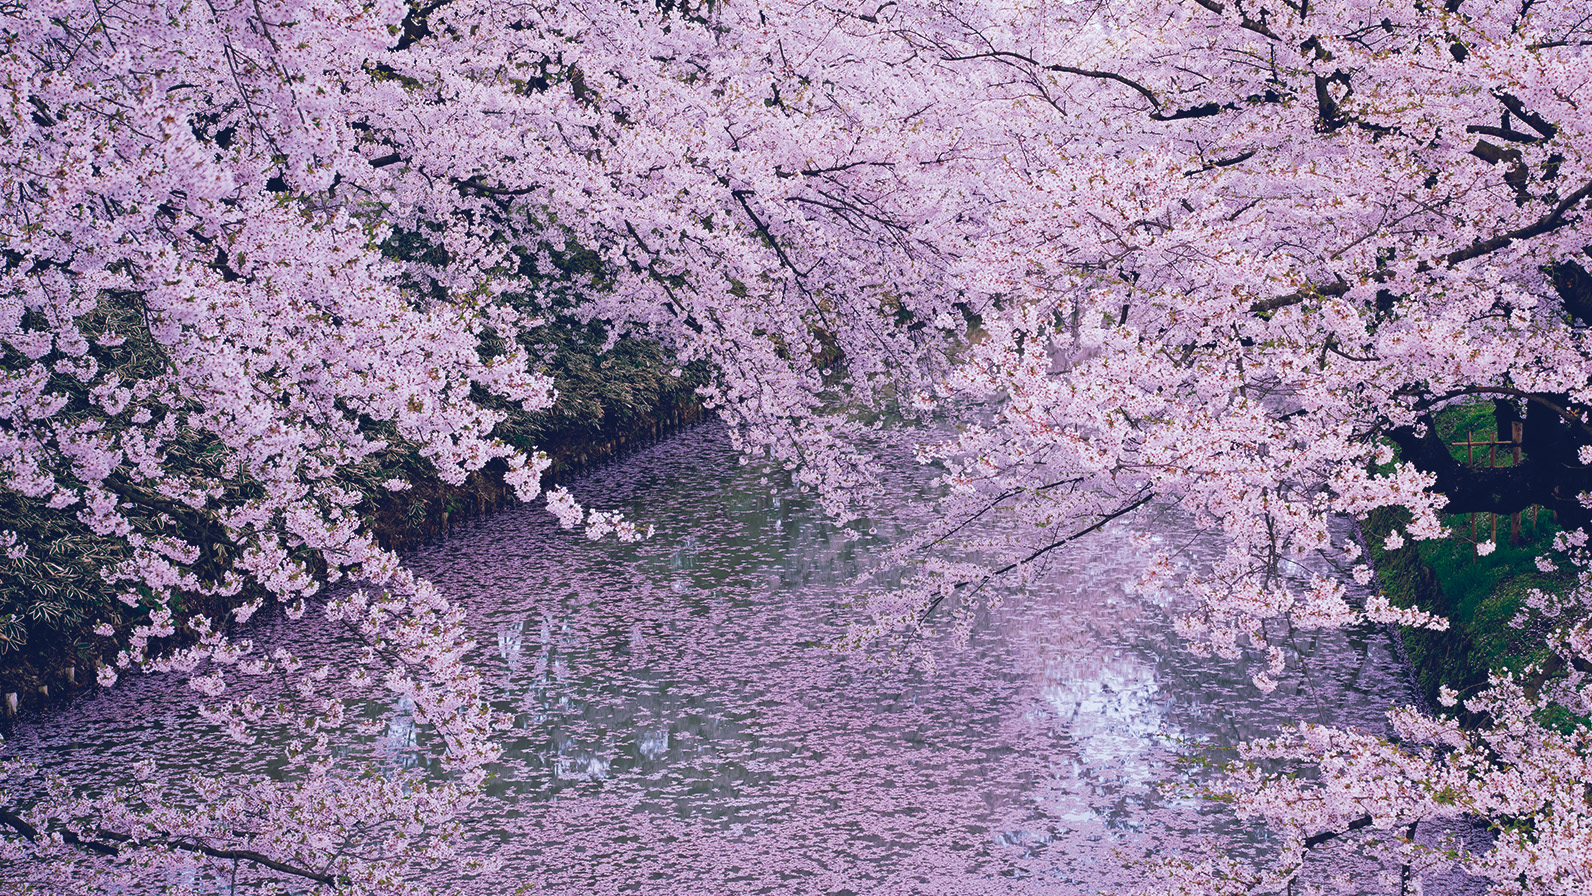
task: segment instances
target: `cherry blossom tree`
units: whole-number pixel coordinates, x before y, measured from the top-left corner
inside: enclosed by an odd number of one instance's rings
[[[957,438],[925,452],[948,468],[949,522],[901,551],[903,556],[961,538],[967,519],[998,513],[1016,522],[996,539],[967,543],[997,558],[981,564],[925,559],[917,589],[880,598],[878,621],[859,635],[914,634],[932,610],[951,604],[964,631],[991,574],[1022,574],[1050,551],[1139,507],[1173,505],[1228,544],[1222,562],[1183,581],[1201,607],[1180,624],[1198,650],[1263,657],[1256,685],[1271,688],[1290,632],[1370,621],[1441,627],[1445,621],[1376,597],[1352,606],[1327,564],[1354,564],[1353,577],[1370,582],[1361,544],[1334,521],[1385,506],[1407,509],[1408,527],[1386,535],[1388,546],[1446,535],[1438,513],[1550,506],[1571,531],[1539,566],[1583,571],[1590,444],[1586,242],[1580,222],[1592,192],[1584,87],[1592,73],[1585,13],[1571,5],[1492,6],[1370,3],[1253,4],[1200,2],[1049,5],[976,14],[961,4],[909,39],[943,59],[1004,70],[1006,91],[1032,115],[1032,130],[985,175],[1004,191],[985,234],[952,268],[980,325],[938,397],[988,409]],[[1283,859],[1271,870],[1193,864],[1167,880],[1170,892],[1288,890],[1313,847],[1342,838],[1389,851],[1415,871],[1456,858],[1500,892],[1581,892],[1592,878],[1587,838],[1586,586],[1534,598],[1557,659],[1518,681],[1502,677],[1466,704],[1485,719],[1477,731],[1397,713],[1396,742],[1353,732],[1308,728],[1250,748],[1253,760],[1305,762],[1314,780],[1241,771],[1232,782],[1241,809],[1289,833]],[[1504,472],[1466,469],[1435,436],[1432,413],[1457,399],[1494,398],[1500,426],[1524,420],[1524,462]],[[1487,820],[1498,840],[1482,854],[1417,849],[1415,823],[1463,814]],[[1174,567],[1163,557],[1150,578]]]
[[[1374,621],[1440,626],[1443,620],[1376,599],[1354,607],[1322,560],[1361,562],[1361,548],[1334,521],[1392,505],[1410,513],[1394,540],[1442,537],[1441,512],[1551,505],[1571,529],[1587,522],[1592,295],[1579,223],[1592,189],[1587,91],[1592,23],[1570,0],[1509,7],[1337,0],[1268,6],[1212,0],[867,4],[264,0],[228,3],[42,1],[0,4],[4,105],[1,453],[6,504],[57,522],[106,595],[83,625],[130,646],[99,673],[106,685],[127,669],[176,670],[204,697],[206,717],[241,738],[289,729],[296,777],[230,790],[211,780],[82,798],[61,787],[1,816],[8,859],[66,863],[85,891],[173,863],[232,860],[373,892],[408,887],[402,856],[440,859],[492,756],[491,726],[454,607],[377,544],[358,514],[369,490],[407,485],[386,466],[395,451],[422,455],[447,482],[490,467],[535,500],[547,460],[497,439],[490,399],[546,408],[554,395],[527,338],[558,292],[581,319],[648,336],[714,372],[705,392],[746,452],[768,456],[842,520],[867,506],[869,414],[954,415],[961,432],[922,451],[946,471],[945,525],[897,549],[916,577],[877,599],[857,641],[913,642],[945,606],[965,631],[992,576],[1023,575],[1050,550],[1146,507],[1174,507],[1229,544],[1220,564],[1182,582],[1201,602],[1181,626],[1198,650],[1264,656],[1263,688],[1286,662],[1285,632]],[[1467,862],[1506,891],[1561,892],[1587,875],[1585,776],[1585,726],[1566,734],[1541,722],[1545,706],[1584,714],[1588,631],[1577,621],[1555,633],[1562,668],[1473,697],[1491,721],[1479,732],[1400,714],[1400,743],[1308,728],[1253,747],[1254,755],[1317,762],[1319,786],[1240,773],[1241,808],[1283,826],[1294,850],[1460,811],[1495,820],[1509,835]],[[371,687],[409,698],[452,770],[446,781],[351,775],[329,756],[346,700]],[[298,615],[311,600],[370,647],[350,677],[229,637],[225,624],[271,601]],[[1524,463],[1482,473],[1456,465],[1432,435],[1432,414],[1450,401],[1495,398],[1501,423],[1524,422]],[[1190,887],[1287,885],[1299,862],[1271,870],[1188,868]],[[552,489],[548,510],[596,538],[636,527]],[[235,683],[266,671],[286,674],[308,712],[265,709]],[[13,578],[50,546],[0,532]],[[1537,601],[1560,618],[1584,619],[1586,587]],[[968,521],[1003,516],[998,540],[970,541]],[[1586,570],[1573,531],[1555,561]],[[945,542],[993,560],[949,561]],[[7,786],[40,776],[9,766]]]
[[[860,465],[829,433],[849,424],[820,410],[825,379],[813,356],[840,352],[857,381],[922,377],[924,340],[896,320],[944,297],[929,286],[945,265],[933,228],[907,229],[893,169],[920,161],[894,137],[911,112],[875,103],[857,80],[827,91],[820,73],[856,46],[784,63],[765,103],[768,65],[780,55],[780,25],[819,34],[830,13],[783,12],[789,20],[732,34],[702,12],[609,4],[518,8],[460,3],[28,3],[3,6],[5,51],[4,454],[6,505],[62,534],[43,544],[6,532],[7,580],[33,587],[41,564],[66,553],[100,594],[72,625],[128,646],[97,673],[107,687],[128,670],[179,672],[202,697],[202,717],[241,740],[285,738],[290,775],[178,781],[142,764],[145,786],[86,795],[26,764],[7,762],[3,850],[31,881],[85,891],[158,884],[164,869],[232,863],[369,893],[416,887],[413,863],[449,859],[456,825],[493,759],[492,725],[455,608],[378,545],[358,514],[371,489],[405,489],[392,456],[420,455],[449,483],[492,465],[527,501],[538,496],[547,458],[504,445],[485,397],[546,408],[553,391],[524,345],[551,290],[586,296],[576,313],[666,341],[685,362],[711,357],[720,375],[709,395],[743,423],[742,431],[822,483],[838,510]],[[344,589],[318,608],[369,646],[348,675],[226,634],[269,600],[297,618],[328,584]],[[342,740],[381,728],[345,708],[373,688],[409,704],[443,764],[441,778],[334,758]],[[633,525],[550,490],[548,510],[591,536],[637,537]],[[251,678],[285,675],[292,701],[258,699]],[[596,254],[599,273],[578,278],[564,264],[572,250]]]

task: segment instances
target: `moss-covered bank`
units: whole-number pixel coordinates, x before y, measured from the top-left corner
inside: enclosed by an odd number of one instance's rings
[[[1541,623],[1517,627],[1511,622],[1524,611],[1531,590],[1560,591],[1572,584],[1562,573],[1542,573],[1535,559],[1549,553],[1557,527],[1547,513],[1521,514],[1517,533],[1509,517],[1494,518],[1490,515],[1450,516],[1443,521],[1455,534],[1441,541],[1407,541],[1395,551],[1384,547],[1387,534],[1403,530],[1409,519],[1405,511],[1386,508],[1372,512],[1362,526],[1381,588],[1396,606],[1416,607],[1445,616],[1451,625],[1445,632],[1405,628],[1401,633],[1419,690],[1434,707],[1440,686],[1452,687],[1463,697],[1486,686],[1490,671],[1520,672],[1549,658]],[[1512,461],[1506,452],[1476,452],[1463,442],[1492,439],[1493,414],[1490,402],[1449,407],[1437,416],[1438,435],[1451,443],[1455,459],[1506,466]]]
[[[46,707],[96,687],[94,669],[116,656],[137,617],[98,589],[97,572],[110,556],[69,514],[40,513],[0,490],[0,528],[18,529],[28,543],[52,548],[15,570],[0,571],[0,587],[10,587],[8,618],[14,621],[10,640],[0,640],[0,732]],[[586,467],[702,419],[704,411],[695,393],[706,377],[703,369],[678,369],[666,349],[643,338],[621,338],[606,350],[601,329],[564,318],[547,325],[537,335],[559,394],[550,410],[530,413],[506,401],[494,404],[507,415],[495,434],[520,448],[545,452],[552,461],[543,485],[558,483]],[[394,439],[394,446],[351,474],[346,485],[364,492],[367,503],[361,508],[370,530],[388,547],[403,550],[441,538],[461,523],[516,501],[502,478],[504,467],[491,465],[456,487],[438,480],[418,453]],[[231,607],[251,601],[259,592],[246,590],[225,600],[182,594],[176,607],[177,635],[150,643],[156,649],[178,645],[189,635],[185,619],[199,613],[222,618]],[[111,638],[90,631],[97,620],[120,613],[123,617]],[[393,492],[376,484],[398,475],[412,484],[406,491]]]
[[[705,381],[702,370],[678,370],[663,347],[644,339],[622,338],[606,351],[601,350],[602,332],[566,321],[549,328],[546,333],[555,362],[552,371],[558,394],[554,407],[544,412],[526,413],[510,403],[481,399],[508,415],[495,434],[524,451],[546,453],[552,463],[542,480],[548,488],[585,468],[701,419],[704,411],[694,391]],[[385,546],[401,550],[433,541],[461,522],[516,501],[501,477],[502,468],[489,465],[485,473],[472,475],[463,486],[451,486],[438,480],[419,457],[410,457],[407,478],[413,486],[405,492],[380,491],[367,517]]]

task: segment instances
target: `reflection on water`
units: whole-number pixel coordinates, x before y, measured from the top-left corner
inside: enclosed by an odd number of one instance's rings
[[[1206,758],[1300,716],[1383,731],[1385,708],[1408,695],[1382,634],[1318,635],[1296,646],[1307,661],[1270,696],[1259,695],[1239,668],[1183,652],[1168,622],[1176,607],[1124,590],[1138,570],[1128,539],[1106,532],[1053,561],[1047,576],[982,621],[967,650],[945,655],[935,676],[893,669],[827,647],[858,610],[847,582],[891,536],[920,520],[922,495],[903,483],[893,517],[846,530],[828,525],[806,502],[773,493],[730,454],[720,429],[703,425],[572,484],[579,499],[658,525],[656,537],[634,546],[590,542],[533,509],[505,512],[410,560],[469,610],[492,699],[517,722],[473,825],[473,848],[501,854],[505,867],[490,880],[436,881],[494,895],[528,883],[544,894],[865,894],[1090,893],[1140,882],[1142,859],[1200,849],[1265,852],[1265,840],[1198,795]],[[144,681],[80,704],[25,738],[23,748],[82,779],[120,775],[120,756],[153,747],[174,766],[212,766],[231,744],[211,737],[180,739],[155,719],[191,717],[180,682]],[[413,763],[419,730],[402,704],[382,737],[393,760]],[[295,649],[332,658],[345,647],[314,630],[270,632],[271,638],[327,638]]]

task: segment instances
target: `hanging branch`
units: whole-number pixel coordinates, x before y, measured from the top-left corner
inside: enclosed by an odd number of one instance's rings
[[[64,830],[54,833],[65,843],[103,856],[114,857],[121,855],[122,847],[153,847],[180,850],[219,859],[250,862],[275,871],[312,881],[325,886],[338,886],[347,882],[346,878],[317,872],[273,859],[263,854],[250,850],[216,848],[192,839],[175,838],[162,834],[155,840],[140,839],[124,833],[101,830],[96,833],[102,840],[87,839],[69,830]],[[30,840],[45,842],[53,835],[41,831],[10,810],[0,807],[0,821]]]

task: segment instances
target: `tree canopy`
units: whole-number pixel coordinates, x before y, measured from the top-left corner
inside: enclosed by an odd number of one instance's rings
[[[1261,688],[1282,668],[1285,631],[1378,621],[1441,627],[1442,619],[1375,599],[1353,607],[1325,561],[1372,576],[1339,520],[1397,506],[1409,519],[1387,542],[1445,537],[1441,513],[1552,508],[1566,531],[1541,566],[1566,570],[1574,585],[1534,599],[1557,663],[1469,698],[1480,727],[1398,713],[1399,742],[1304,726],[1252,751],[1317,765],[1315,781],[1237,773],[1238,806],[1288,832],[1288,858],[1279,868],[1189,867],[1167,878],[1168,889],[1282,887],[1320,838],[1400,830],[1417,819],[1470,813],[1494,821],[1496,845],[1463,860],[1501,893],[1580,893],[1592,878],[1587,527],[1592,486],[1592,277],[1583,222],[1592,189],[1592,19],[1578,1],[1132,0],[863,3],[409,0],[14,0],[0,4],[0,239],[0,507],[60,548],[5,531],[3,644],[47,623],[129,640],[100,681],[132,668],[187,672],[211,715],[247,739],[263,710],[225,696],[229,676],[276,668],[310,696],[325,689],[292,659],[231,640],[218,619],[181,650],[158,650],[183,606],[243,617],[270,600],[297,614],[329,582],[360,585],[323,608],[370,642],[368,686],[407,694],[445,735],[457,782],[429,789],[339,778],[322,730],[344,724],[338,701],[299,717],[298,778],[210,796],[206,811],[179,819],[154,796],[58,797],[6,817],[8,859],[72,862],[85,887],[114,878],[137,847],[174,861],[207,849],[381,893],[408,885],[392,864],[421,847],[446,857],[448,837],[407,832],[403,817],[455,818],[491,760],[491,719],[465,655],[456,610],[376,542],[358,514],[375,490],[406,488],[392,453],[419,454],[448,482],[491,468],[534,501],[548,460],[499,438],[500,402],[548,407],[552,384],[530,331],[554,311],[649,338],[711,373],[703,395],[731,425],[739,447],[785,466],[841,520],[867,504],[869,410],[959,420],[958,435],[921,451],[946,471],[945,525],[898,548],[910,582],[876,598],[858,641],[910,639],[947,614],[968,626],[983,583],[1141,508],[1174,506],[1228,545],[1216,568],[1182,582],[1201,602],[1181,627],[1196,649],[1258,657]],[[1455,460],[1433,426],[1436,411],[1470,398],[1493,401],[1500,432],[1521,423],[1520,464],[1484,469]],[[941,558],[968,520],[996,513],[1011,521],[983,564]],[[636,526],[551,489],[544,500],[566,525],[636,538]],[[361,824],[390,825],[396,839],[358,850],[345,839]],[[46,559],[77,597],[39,590]]]

